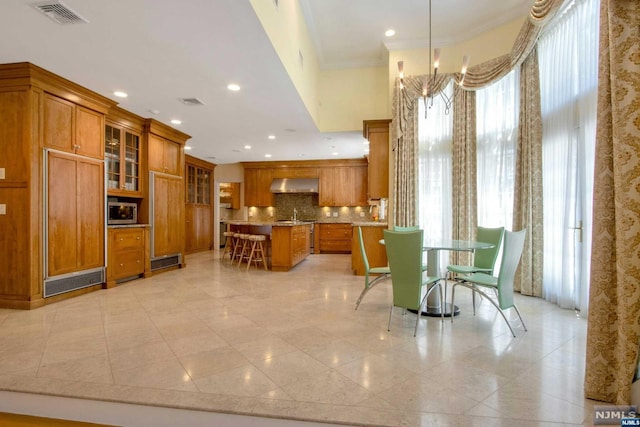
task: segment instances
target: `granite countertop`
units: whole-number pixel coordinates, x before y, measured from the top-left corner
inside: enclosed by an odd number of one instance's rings
[[[254,221],[232,220],[223,220],[222,222],[227,224],[238,225],[264,226],[276,226],[289,227],[297,225],[310,225],[314,223],[314,221],[301,221],[303,220],[292,221],[288,220],[284,221]]]
[[[338,220],[308,221],[301,220],[293,221],[288,220],[278,221],[255,221],[233,220],[225,220],[220,221],[227,224],[238,225],[267,226],[289,226],[311,224],[315,223],[318,224],[350,224],[356,226],[381,227],[388,227],[388,222],[368,221],[342,221]]]

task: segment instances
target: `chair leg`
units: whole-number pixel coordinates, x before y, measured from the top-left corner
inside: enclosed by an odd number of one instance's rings
[[[252,241],[254,242],[250,242],[251,246],[251,249],[249,257],[247,261],[247,270],[246,268],[247,272],[251,266],[251,262],[252,262],[254,258],[254,254],[256,250],[257,241]]]
[[[525,324],[516,305],[514,303],[513,307],[515,310],[520,320],[525,331],[527,331],[526,325]]]
[[[389,313],[388,326],[388,331],[390,331],[390,327],[391,319],[392,315],[393,305],[391,305]]]
[[[390,278],[390,274],[382,274],[373,279],[372,281],[365,285],[365,287],[358,298],[356,302],[355,310],[357,310],[362,300],[368,291],[380,282],[385,279],[386,279]],[[367,278],[364,280],[368,280]]]

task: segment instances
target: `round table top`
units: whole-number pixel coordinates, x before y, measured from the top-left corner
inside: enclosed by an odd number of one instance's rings
[[[442,250],[465,251],[473,251],[479,249],[485,249],[494,247],[495,245],[491,243],[482,242],[476,241],[448,239],[443,239],[441,240],[425,240],[423,247],[424,250]]]

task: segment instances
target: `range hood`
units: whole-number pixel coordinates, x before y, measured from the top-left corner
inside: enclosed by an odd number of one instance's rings
[[[270,189],[271,193],[318,193],[319,182],[318,178],[275,178],[272,183]]]

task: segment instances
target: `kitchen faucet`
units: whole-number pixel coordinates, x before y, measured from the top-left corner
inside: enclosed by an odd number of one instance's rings
[[[297,221],[297,210],[295,207],[293,210],[293,221]]]

